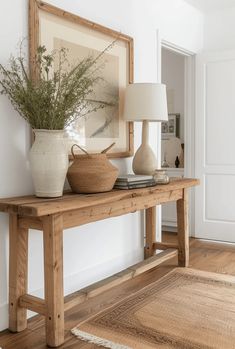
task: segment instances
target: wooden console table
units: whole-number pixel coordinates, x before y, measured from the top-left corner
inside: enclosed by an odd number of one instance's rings
[[[4,199],[0,199],[0,211],[9,213],[10,252],[9,257],[9,329],[14,332],[20,332],[27,327],[26,309],[42,314],[46,317],[46,337],[48,346],[56,347],[64,343],[64,312],[76,305],[106,290],[138,275],[151,268],[156,266],[178,254],[178,265],[187,268],[189,260],[188,223],[188,188],[198,185],[199,181],[195,179],[176,179],[165,185],[159,185],[150,188],[127,190],[114,190],[110,192],[90,195],[82,195],[67,193],[61,198],[55,199],[41,199],[31,196]],[[81,290],[64,298],[63,281],[63,230],[107,218],[138,211],[145,210],[146,220],[146,231],[145,260],[109,278]],[[45,299],[40,298],[27,294],[28,246],[28,232],[30,228],[43,231],[44,249],[44,265]],[[177,202],[178,231],[178,245],[155,242],[156,222],[156,213],[155,206],[172,201]],[[156,255],[155,252],[158,248],[165,251]]]

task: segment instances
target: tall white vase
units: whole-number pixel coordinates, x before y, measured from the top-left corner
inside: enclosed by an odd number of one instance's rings
[[[35,141],[30,151],[30,161],[31,169],[35,191],[35,195],[38,197],[59,197],[63,195],[63,189],[69,162],[67,150],[65,145],[64,134],[64,130],[34,130],[35,136]]]

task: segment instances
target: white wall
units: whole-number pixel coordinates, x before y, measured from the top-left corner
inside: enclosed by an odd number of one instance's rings
[[[162,81],[167,87],[167,91],[172,90],[173,94],[173,101],[172,110],[167,109],[170,113],[180,113],[180,138],[183,143],[184,141],[184,95],[185,89],[184,91],[185,65],[185,60],[184,56],[163,48],[162,51]],[[169,99],[171,96],[170,92]]]
[[[46,0],[52,4],[112,28],[133,36],[135,41],[135,81],[157,81],[157,49],[156,30],[160,29],[161,36],[166,40],[192,51],[198,52],[202,47],[203,16],[196,10],[185,4],[183,0],[75,0]],[[65,232],[64,237],[65,248],[64,252],[65,266],[65,293],[70,292],[111,274],[143,259],[143,227],[141,214],[137,213],[91,224]],[[14,196],[33,193],[33,189],[28,164],[28,152],[30,145],[29,128],[18,116],[6,98],[1,95],[0,100],[0,197]],[[15,52],[16,45],[20,38],[27,36],[27,0],[17,0],[5,1],[1,0],[0,23],[0,62],[5,64],[10,54]],[[7,327],[7,284],[8,262],[8,219],[6,214],[0,214],[0,330]],[[29,291],[37,295],[43,295],[42,234],[33,230],[30,235],[29,270]],[[114,161],[122,170],[128,171],[131,167],[131,159]],[[152,125],[150,134],[152,146],[156,152],[157,141],[156,136],[157,125]],[[140,126],[135,125],[135,148],[140,143]]]
[[[206,50],[225,50],[234,49],[235,47],[235,5],[234,7],[227,9],[210,13],[206,15],[205,20],[205,27],[204,48]]]

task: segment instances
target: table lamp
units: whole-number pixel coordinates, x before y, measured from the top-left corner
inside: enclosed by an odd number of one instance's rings
[[[142,143],[135,154],[132,167],[135,174],[143,174],[152,175],[157,168],[157,160],[155,155],[149,144],[149,121],[159,122],[168,120],[167,102],[166,93],[166,87],[164,84],[156,83],[135,83],[127,85],[125,96],[124,115],[124,119],[130,121],[143,121],[142,130]]]

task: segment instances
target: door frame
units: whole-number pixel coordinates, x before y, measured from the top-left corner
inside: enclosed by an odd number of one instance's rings
[[[184,118],[185,140],[185,165],[184,172],[186,177],[195,177],[195,83],[196,79],[195,75],[196,71],[196,55],[195,53],[163,39],[160,34],[159,30],[157,30],[157,78],[160,83],[161,79],[161,70],[162,66],[161,53],[162,48],[164,48],[179,54],[183,55],[185,58],[185,86],[184,107],[185,115],[188,116]],[[194,190],[191,189],[189,199],[189,220],[190,236],[195,236],[195,197]],[[158,136],[158,152],[159,166],[161,166],[161,130],[159,125]],[[161,230],[161,226],[157,228]],[[162,219],[160,219],[160,224]]]

